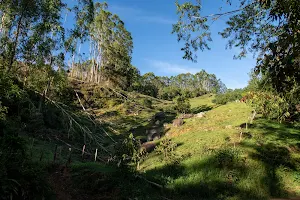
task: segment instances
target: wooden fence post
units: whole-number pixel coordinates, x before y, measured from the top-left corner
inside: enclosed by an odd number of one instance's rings
[[[240,141],[241,143],[242,137],[243,132],[241,130],[240,135],[239,143]]]
[[[85,149],[86,145],[83,145],[82,152],[82,159],[84,159],[84,157]]]
[[[94,159],[96,163],[97,157],[98,149],[96,149],[95,154],[95,159]]]

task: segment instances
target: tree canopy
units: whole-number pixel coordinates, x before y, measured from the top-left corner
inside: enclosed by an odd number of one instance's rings
[[[212,41],[209,22],[217,20],[225,15],[230,19],[226,22],[227,26],[220,34],[223,38],[228,39],[228,48],[235,47],[240,48],[240,52],[235,58],[245,57],[248,53],[254,53],[257,57],[257,65],[255,69],[256,73],[268,74],[269,83],[279,92],[283,92],[294,88],[295,84],[300,82],[299,64],[300,21],[299,23],[300,7],[299,0],[284,0],[280,1],[274,0],[242,0],[238,1],[238,9],[233,9],[230,11],[217,13],[206,16],[202,15],[203,8],[200,0],[180,4],[176,0],[178,18],[178,22],[173,25],[173,31],[177,36],[179,41],[183,41],[185,45],[182,49],[185,59],[196,61],[196,51],[210,49],[209,42]],[[225,2],[231,6],[234,3],[230,0]]]

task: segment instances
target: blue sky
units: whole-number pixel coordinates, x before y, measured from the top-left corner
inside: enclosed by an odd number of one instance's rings
[[[245,87],[249,78],[248,74],[255,65],[255,60],[252,55],[240,60],[234,60],[233,56],[238,53],[238,49],[226,49],[226,40],[222,39],[217,33],[225,27],[225,19],[221,19],[213,23],[211,27],[213,41],[210,45],[211,51],[198,52],[198,62],[196,63],[182,59],[183,53],[180,49],[184,44],[178,43],[176,36],[171,34],[172,28],[172,24],[176,23],[177,17],[176,13],[175,0],[107,0],[110,11],[118,15],[125,23],[126,27],[132,34],[134,45],[132,64],[140,70],[142,74],[149,72],[153,72],[157,75],[166,76],[176,75],[180,73],[195,73],[203,69],[209,73],[213,73],[225,83],[228,88],[238,88]],[[219,8],[223,5],[223,11],[234,10],[234,6],[229,7],[221,0],[203,0],[203,13],[207,15],[220,12]]]

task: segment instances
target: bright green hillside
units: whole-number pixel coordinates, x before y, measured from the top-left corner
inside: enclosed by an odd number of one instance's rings
[[[176,199],[268,199],[272,197],[293,196],[300,195],[300,156],[299,152],[300,142],[300,132],[299,128],[290,125],[280,124],[262,119],[256,119],[252,125],[246,131],[244,123],[248,122],[251,110],[245,103],[231,103],[208,110],[205,118],[194,118],[185,120],[185,124],[181,127],[175,128],[169,125],[170,129],[167,133],[178,146],[175,152],[180,159],[179,163],[168,164],[161,161],[161,157],[153,153],[148,157],[150,158],[143,163],[141,171],[150,177],[155,177],[156,180],[166,186],[167,190],[171,191],[171,197]],[[216,107],[211,102],[211,97],[206,96],[191,100],[191,106],[204,108],[209,107]],[[243,132],[242,138],[239,132]]]

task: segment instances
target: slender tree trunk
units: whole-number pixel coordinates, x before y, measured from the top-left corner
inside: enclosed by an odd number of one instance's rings
[[[51,83],[53,81],[53,77],[49,77],[48,80],[46,89],[45,89],[42,97],[39,104],[39,110],[41,113],[41,110],[46,98],[48,90],[50,89]],[[52,55],[50,59],[50,64],[49,64],[51,69],[52,69],[52,65],[53,61]]]
[[[39,103],[39,111],[41,112],[43,105],[45,101],[46,97],[51,85],[52,80],[53,82],[53,77],[49,78],[48,79],[47,86],[43,93],[43,97],[42,95],[40,102]]]
[[[16,34],[15,40],[13,44],[13,48],[9,59],[9,63],[7,71],[8,73],[10,72],[15,59],[16,51],[17,46],[18,42],[21,29],[21,25],[23,16],[23,13],[22,13],[18,21],[17,29]]]
[[[0,29],[0,33],[4,32],[3,31],[4,22],[5,18],[5,13],[0,13],[2,14],[1,19]]]

